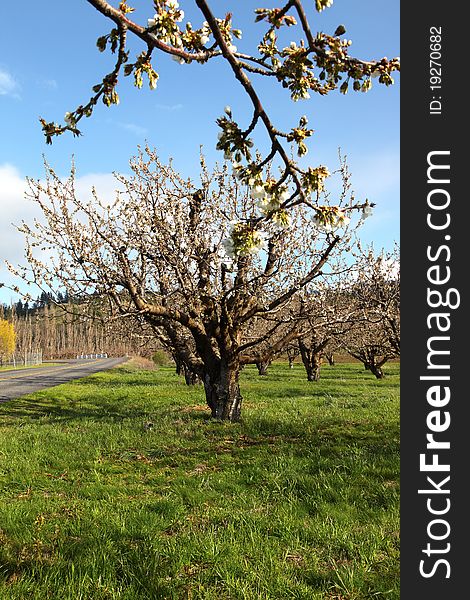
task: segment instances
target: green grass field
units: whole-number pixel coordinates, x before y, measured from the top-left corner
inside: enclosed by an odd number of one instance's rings
[[[319,383],[307,383],[302,366],[273,365],[267,377],[261,379],[254,368],[246,368],[242,375],[244,421],[238,425],[210,421],[200,387],[187,388],[170,367],[152,371],[137,371],[131,364],[0,405],[0,600],[211,599],[347,600],[399,598],[399,364],[389,365],[384,381],[378,381],[358,364],[325,367]]]

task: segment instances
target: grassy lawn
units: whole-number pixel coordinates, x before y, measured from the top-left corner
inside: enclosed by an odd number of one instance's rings
[[[398,363],[386,367],[387,378],[379,382],[356,363],[324,368],[320,383],[306,382],[303,367],[275,364],[263,379],[251,367],[243,371],[244,421],[240,424],[223,424],[209,421],[201,387],[187,388],[170,368],[141,372],[128,365],[0,405],[0,600],[103,600],[107,599],[314,600],[399,599],[399,444]]]

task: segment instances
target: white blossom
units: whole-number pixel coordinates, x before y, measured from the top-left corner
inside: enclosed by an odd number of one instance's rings
[[[248,249],[248,253],[254,254],[267,247],[268,237],[268,233],[260,231],[255,231],[253,235],[255,245],[254,245]]]
[[[276,212],[274,215],[272,220],[274,224],[274,226],[277,231],[281,231],[285,230],[289,228],[291,224],[291,220],[290,216],[286,213],[284,211],[284,215],[281,219]]]
[[[253,199],[261,199],[266,198],[267,195],[265,190],[263,186],[259,185],[257,185],[251,188],[251,195]]]
[[[232,238],[229,236],[230,237],[226,238],[222,241],[222,245],[224,249],[227,256],[232,260],[235,256],[235,250]]]
[[[280,205],[278,199],[268,194],[264,198],[260,198],[257,203],[258,207],[263,214],[267,214],[271,212],[279,209]]]
[[[326,223],[321,220],[318,216],[313,217],[313,222],[317,228],[323,231],[327,232],[331,232],[333,229],[333,227],[331,223]]]

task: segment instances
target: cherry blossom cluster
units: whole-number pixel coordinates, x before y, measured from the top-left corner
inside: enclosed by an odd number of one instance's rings
[[[179,4],[176,0],[155,0],[154,4],[157,11],[152,18],[149,18],[147,22],[149,32],[153,33],[157,38],[166,43],[171,44],[176,47],[182,47],[181,33],[177,24],[183,20],[184,16],[184,11],[180,9]]]
[[[228,236],[223,242],[223,246],[228,257],[231,258],[238,258],[240,255],[255,254],[266,248],[267,242],[267,237],[266,233],[256,230],[250,223],[233,222]]]
[[[224,159],[232,159],[232,154],[237,162],[241,161],[244,156],[248,161],[252,158],[250,150],[253,146],[253,141],[244,134],[236,122],[232,119],[232,110],[230,106],[226,106],[224,110],[226,116],[223,116],[217,119],[217,123],[222,130],[218,136],[218,142],[216,148],[224,151]]]
[[[317,227],[321,230],[328,232],[334,231],[335,229],[344,228],[350,223],[351,219],[337,206],[320,206],[316,208],[316,214],[313,221]]]

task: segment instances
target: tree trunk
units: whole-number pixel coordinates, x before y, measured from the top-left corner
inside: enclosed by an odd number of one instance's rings
[[[199,378],[197,374],[183,362],[182,365],[183,372],[186,385],[190,386],[195,385],[199,382]]]
[[[289,365],[289,369],[293,369],[294,367],[294,357],[288,356]]]
[[[384,378],[384,374],[382,370],[381,366],[374,364],[370,366],[370,369],[373,374],[374,374],[377,379],[382,379]]]
[[[333,353],[328,353],[325,355],[327,359],[330,366],[335,366],[335,361]]]
[[[307,381],[319,381],[320,377],[321,365],[321,358],[318,358],[318,355],[314,354],[311,361],[309,361],[309,364],[305,366],[307,374]]]
[[[271,362],[270,360],[266,361],[261,361],[256,363],[257,368],[260,376],[265,376],[267,375],[268,367],[270,366]]]
[[[242,397],[240,392],[239,381],[240,365],[236,362],[229,362],[222,359],[219,364],[214,366],[206,372],[204,379],[204,384],[206,399],[211,411],[213,418],[235,422],[240,420],[241,416]]]
[[[176,354],[173,354],[173,359],[175,362],[176,370],[176,374],[179,376],[183,374],[183,365],[182,361],[178,358]]]
[[[315,351],[311,349],[299,339],[299,347],[301,356],[307,375],[307,381],[319,381],[320,377],[320,372],[322,359],[321,354],[321,350]]]
[[[383,379],[385,375],[384,374],[382,368],[383,363],[378,363],[373,359],[371,359],[366,362],[363,363],[366,370],[370,371],[377,379]]]

